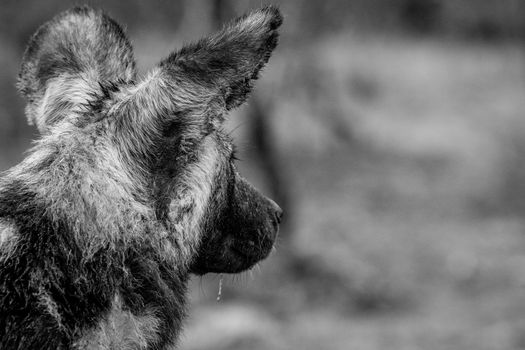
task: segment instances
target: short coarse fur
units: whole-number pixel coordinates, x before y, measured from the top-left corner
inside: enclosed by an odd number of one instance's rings
[[[235,20],[219,32],[168,56],[145,78],[137,82],[132,48],[119,25],[105,14],[87,7],[80,7],[62,13],[41,27],[32,38],[23,59],[18,87],[27,100],[26,114],[30,122],[36,124],[42,135],[23,162],[6,172],[0,180],[0,349],[167,349],[175,346],[185,313],[186,284],[190,273],[225,272],[235,273],[249,268],[268,255],[273,245],[282,213],[279,207],[252,187],[235,170],[232,143],[220,128],[226,112],[246,101],[254,80],[277,44],[277,30],[282,20],[277,8],[267,7]]]

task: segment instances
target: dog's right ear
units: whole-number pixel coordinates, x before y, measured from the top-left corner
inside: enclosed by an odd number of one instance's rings
[[[279,9],[273,6],[267,6],[234,20],[217,32],[195,43],[187,45],[181,49],[172,53],[160,63],[160,67],[169,75],[172,80],[187,80],[223,98],[226,109],[230,110],[237,107],[246,101],[261,70],[269,59],[278,42],[278,30],[282,23],[283,19]]]
[[[104,92],[103,84],[119,82],[126,83],[135,80],[136,72],[132,47],[120,26],[111,18],[99,11],[86,7],[78,7],[62,13],[40,27],[30,40],[23,57],[17,86],[20,92],[27,100],[26,115],[30,124],[35,124],[40,132],[44,132],[51,126],[62,120],[69,114],[87,104],[98,95]]]

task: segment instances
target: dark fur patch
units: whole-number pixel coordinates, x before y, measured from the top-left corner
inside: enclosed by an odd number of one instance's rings
[[[158,331],[159,337],[155,342],[148,346],[152,349],[163,349],[175,341],[182,326],[182,321],[186,314],[186,297],[188,274],[178,272],[161,260],[155,258],[155,252],[146,252],[138,250],[129,253],[124,264],[129,272],[121,291],[124,303],[134,315],[140,315],[144,309],[152,308],[158,311],[156,315],[161,319]]]
[[[35,199],[35,195],[28,190],[22,184],[14,182],[0,194],[0,217],[10,219],[18,229],[15,250],[3,263],[0,272],[0,342],[5,349],[54,349],[67,348],[74,336],[78,336],[81,330],[94,325],[101,316],[109,309],[115,286],[115,274],[111,272],[112,256],[103,251],[87,263],[82,261],[82,252],[76,244],[65,223],[54,221],[50,219],[45,207]],[[44,305],[51,300],[57,314],[50,313]]]
[[[267,257],[273,246],[277,234],[282,212],[275,203],[264,196],[245,180],[238,175],[234,169],[230,167],[222,172],[221,179],[222,186],[217,187],[210,204],[211,209],[203,227],[204,234],[198,256],[191,266],[192,273],[203,274],[210,272],[223,273],[236,273],[249,269],[258,262]]]
[[[185,315],[185,301],[187,274],[180,274],[160,258],[155,252],[142,247],[132,247],[123,254],[109,249],[103,249],[87,261],[70,232],[67,224],[51,220],[46,209],[23,184],[14,181],[0,195],[0,217],[14,223],[18,229],[15,249],[3,262],[0,271],[0,342],[5,349],[67,349],[85,331],[95,326],[110,309],[115,292],[119,291],[128,309],[139,316],[146,307],[159,310],[159,337],[152,348],[160,348],[173,342]]]

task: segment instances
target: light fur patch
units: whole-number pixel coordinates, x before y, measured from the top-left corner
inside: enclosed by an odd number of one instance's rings
[[[147,310],[141,315],[135,315],[129,311],[124,309],[122,300],[119,294],[116,294],[110,311],[106,317],[101,321],[95,329],[90,330],[80,339],[73,345],[73,349],[84,350],[131,350],[146,349],[148,345],[156,340],[158,335],[160,319],[155,316],[155,310],[151,309]]]
[[[16,226],[12,223],[0,218],[0,260],[7,258],[13,253],[16,244],[17,234],[17,230]]]
[[[0,247],[1,247],[10,240],[13,239],[17,230],[15,225],[5,220],[0,218]]]
[[[216,93],[206,88],[188,81],[181,79],[174,81],[163,69],[156,67],[149,72],[146,77],[136,84],[121,87],[121,90],[115,93],[113,105],[109,107],[108,114],[120,114],[124,111],[135,114],[134,121],[140,121],[137,126],[142,124],[147,125],[154,123],[157,116],[167,110],[176,110],[195,109],[195,107],[206,106],[213,99],[217,97]]]
[[[214,183],[218,168],[218,160],[219,156],[217,148],[216,141],[211,137],[206,137],[202,144],[198,161],[189,165],[180,177],[176,192],[176,197],[171,201],[169,217],[175,228],[176,239],[181,250],[182,257],[182,261],[189,262],[195,253],[201,238],[200,228],[204,214],[212,192]]]
[[[58,305],[44,288],[41,284],[38,289],[38,293],[36,295],[38,299],[38,303],[47,314],[52,317],[56,324],[59,329],[64,330],[65,328],[62,322],[62,318],[58,309]],[[41,275],[43,274],[41,271],[37,272]]]
[[[102,139],[95,144],[89,136],[83,133],[68,132],[66,125],[56,127],[66,129],[61,132],[53,132],[38,142],[28,157],[21,163],[7,172],[4,181],[11,179],[22,180],[45,204],[48,212],[55,221],[63,220],[69,224],[83,248],[86,259],[103,246],[119,249],[119,245],[126,245],[130,242],[141,242],[151,238],[145,233],[158,230],[153,209],[146,203],[139,202],[136,198],[144,198],[145,176],[137,166],[132,173],[109,141]]]
[[[33,122],[41,133],[45,133],[56,124],[65,121],[68,123],[75,123],[78,119],[78,113],[84,108],[83,106],[99,92],[100,88],[97,82],[98,77],[96,73],[92,71],[88,71],[80,74],[70,75],[64,74],[57,78],[51,79],[46,83],[46,89],[44,94],[36,109]]]
[[[132,180],[131,175],[113,147],[102,144],[96,151],[91,150],[88,144],[89,140],[81,140],[85,142],[73,146],[71,153],[63,152],[62,157],[55,166],[48,170],[46,176],[47,181],[38,181],[43,184],[37,190],[41,197],[48,202],[49,212],[57,214],[67,218],[67,222],[71,223],[79,241],[84,244],[86,257],[97,251],[100,246],[108,245],[114,247],[121,243],[143,240],[148,229],[147,225],[154,222],[154,214],[152,209],[144,204],[137,201],[134,195],[140,195],[140,169],[135,169],[135,181]],[[105,157],[94,157],[101,153]],[[83,155],[87,158],[78,160]]]

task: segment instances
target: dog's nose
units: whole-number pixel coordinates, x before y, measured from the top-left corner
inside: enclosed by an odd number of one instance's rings
[[[280,224],[283,216],[283,211],[279,206],[278,204],[273,201],[274,200],[269,199],[269,200],[271,207],[271,212],[273,212],[274,221],[278,224]]]
[[[283,216],[283,211],[279,206],[278,208],[275,212],[275,219],[278,224],[280,224]]]

